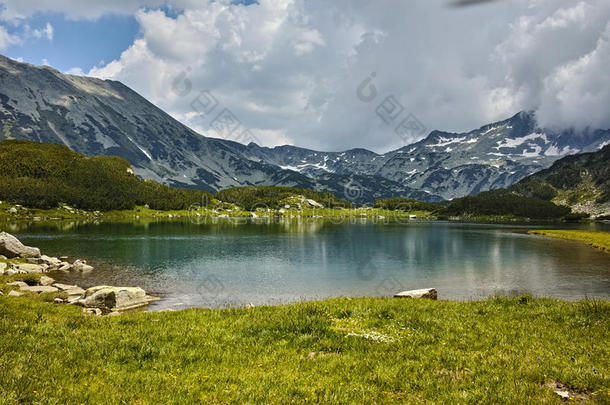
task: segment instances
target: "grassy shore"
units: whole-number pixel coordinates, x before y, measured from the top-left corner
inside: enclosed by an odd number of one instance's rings
[[[21,220],[35,220],[44,221],[70,219],[108,221],[165,218],[190,218],[197,222],[202,218],[226,217],[239,218],[245,218],[250,216],[252,212],[243,210],[238,207],[231,207],[227,209],[211,209],[194,205],[191,210],[155,210],[140,206],[130,210],[96,211],[88,211],[76,209],[69,207],[60,207],[52,209],[44,209],[17,207],[16,212],[12,213],[10,209],[16,205],[0,202],[0,220],[4,221]],[[289,218],[348,218],[407,219],[414,214],[419,219],[432,219],[432,213],[425,211],[392,211],[378,208],[334,209],[325,208],[311,209],[290,209],[262,211],[253,212],[260,218],[284,217]]]
[[[560,382],[575,395],[610,404],[610,303],[606,301],[563,302],[549,299],[513,298],[493,298],[476,302],[460,302],[396,299],[338,299],[284,306],[215,310],[196,309],[173,312],[125,314],[117,317],[84,316],[78,307],[45,303],[42,297],[0,297],[0,403],[278,403],[390,403],[401,402],[460,403],[560,403],[554,387]]]
[[[610,233],[598,231],[599,232],[590,231],[568,230],[532,230],[527,233],[538,235],[551,237],[570,240],[581,241],[589,245],[610,253]]]

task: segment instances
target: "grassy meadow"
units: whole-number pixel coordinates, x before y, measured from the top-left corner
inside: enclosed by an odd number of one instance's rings
[[[494,298],[473,302],[459,302],[381,298],[339,299],[283,306],[217,310],[195,309],[172,312],[126,314],[116,317],[83,316],[79,307],[46,303],[41,296],[12,297],[0,296],[0,404],[19,403],[124,403],[141,404],[164,403],[275,403],[453,403],[561,403],[554,391],[559,383],[576,398],[610,404],[610,347],[604,343],[610,341],[610,303],[606,301],[568,302],[524,296],[517,298]]]

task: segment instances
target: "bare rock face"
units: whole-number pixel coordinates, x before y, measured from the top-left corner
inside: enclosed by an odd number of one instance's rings
[[[426,298],[436,300],[437,298],[437,290],[433,288],[425,289],[412,290],[400,292],[394,295],[395,298]]]
[[[147,296],[145,291],[141,288],[137,287],[123,287],[101,286],[96,286],[86,290],[85,295],[79,302],[83,306],[89,308],[100,308],[109,311],[123,311],[133,309],[144,306],[157,299],[153,297]]]
[[[8,258],[22,257],[25,258],[37,258],[41,256],[40,251],[38,248],[29,247],[24,245],[15,237],[5,232],[0,232],[0,253]]]

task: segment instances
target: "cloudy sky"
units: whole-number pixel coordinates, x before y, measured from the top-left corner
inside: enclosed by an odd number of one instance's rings
[[[469,130],[508,117],[521,110],[535,110],[542,125],[554,127],[610,127],[610,0],[499,0],[466,7],[454,7],[451,0],[264,0],[256,1],[202,0],[56,0],[44,3],[32,0],[0,0],[0,53],[35,64],[48,64],[62,71],[122,81],[179,120],[202,133],[215,136],[209,125],[214,116],[199,109],[202,94],[228,109],[252,134],[250,139],[268,146],[288,144],[327,150],[363,147],[382,152],[412,142],[434,129],[457,131]],[[394,129],[404,120],[412,118],[428,132],[418,129],[399,136]],[[385,110],[385,120],[377,113]]]

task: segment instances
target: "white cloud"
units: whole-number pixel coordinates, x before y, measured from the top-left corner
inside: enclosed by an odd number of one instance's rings
[[[48,22],[47,22],[44,28],[36,29],[31,30],[30,35],[34,38],[38,39],[45,38],[50,41],[54,40],[53,39],[54,33],[54,29],[52,25]]]
[[[82,76],[84,76],[86,75],[84,71],[79,67],[73,67],[64,72],[66,74]]]
[[[0,25],[0,51],[4,50],[10,46],[12,45],[21,43],[21,39],[17,36],[10,34],[6,29],[6,28]]]
[[[301,146],[336,150],[359,146],[384,151],[418,139],[423,134],[414,134],[402,139],[393,131],[400,120],[411,112],[427,129],[466,130],[507,117],[519,110],[534,109],[543,124],[557,126],[590,125],[610,128],[610,116],[604,110],[610,100],[610,82],[606,68],[610,58],[610,3],[606,0],[507,0],[490,3],[484,7],[451,8],[446,0],[407,1],[399,0],[366,1],[362,0],[263,0],[249,6],[233,4],[228,0],[169,0],[169,6],[182,11],[170,15],[155,8],[165,3],[159,0],[56,0],[51,2],[4,0],[3,17],[24,18],[38,11],[62,12],[70,18],[96,18],[107,13],[134,14],[142,32],[116,60],[96,66],[88,74],[122,81],[165,110],[197,130],[214,136],[208,125],[222,109],[227,108],[264,144],[293,143]],[[375,113],[379,103],[392,94],[403,108],[401,116],[389,126]],[[192,105],[202,90],[209,90],[219,105],[211,114],[201,114]],[[356,96],[356,87],[373,72],[377,98],[365,103]]]
[[[609,34],[610,2],[603,0],[574,1],[570,0],[541,0],[527,15],[520,17],[512,27],[509,35],[497,48],[495,57],[506,67],[506,82],[502,90],[511,103],[524,109],[537,110],[538,119],[542,125],[554,127],[582,127],[587,126],[610,128],[610,117],[607,113],[607,106],[610,101],[610,82],[608,72],[610,57]]]

